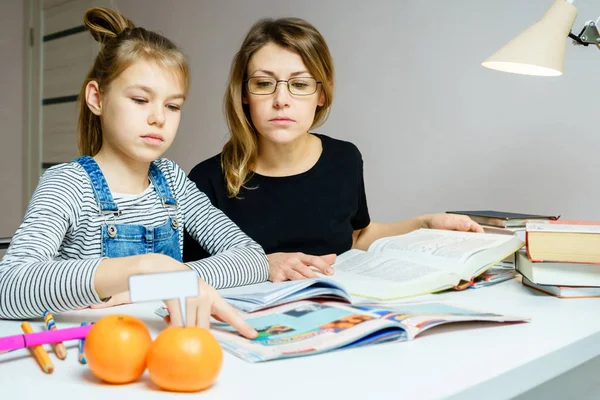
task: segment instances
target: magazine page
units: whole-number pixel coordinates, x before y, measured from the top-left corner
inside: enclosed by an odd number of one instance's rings
[[[279,282],[266,282],[253,285],[249,285],[219,290],[219,294],[231,305],[245,312],[251,312],[297,300],[302,300],[312,298],[337,298],[350,302],[352,297],[346,290],[333,280],[325,277],[318,278]]]
[[[354,307],[369,313],[378,315],[382,318],[399,323],[407,332],[407,339],[413,339],[419,334],[426,330],[439,325],[456,322],[478,321],[501,322],[518,322],[527,321],[528,318],[509,316],[475,310],[445,303],[431,302],[425,302],[421,303],[389,304],[363,304]]]
[[[418,260],[425,264],[455,267],[456,272],[461,272],[459,265],[464,265],[469,257],[484,250],[498,246],[511,240],[512,236],[508,235],[496,235],[483,233],[465,232],[431,229],[420,229],[403,235],[381,238],[374,242],[369,248],[369,252],[391,252],[405,259]]]
[[[259,332],[258,338],[251,340],[245,339],[226,323],[215,323],[211,331],[219,341],[224,349],[249,362],[257,362],[290,357],[305,356],[356,345],[394,340],[406,340],[406,334],[400,326],[370,313],[338,303],[306,301],[299,301],[248,315],[245,320]]]

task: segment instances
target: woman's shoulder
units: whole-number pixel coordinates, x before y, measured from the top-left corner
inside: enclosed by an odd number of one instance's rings
[[[362,158],[360,151],[356,145],[352,142],[334,138],[323,134],[313,133],[321,139],[323,147],[326,152],[331,154],[337,157],[358,158]]]
[[[189,178],[193,181],[197,181],[201,179],[207,179],[207,178],[211,180],[216,179],[222,179],[221,155],[220,153],[203,161],[199,163],[190,171]]]
[[[188,178],[194,181],[194,177],[198,178],[202,176],[205,180],[208,175],[216,175],[221,176],[220,163],[220,155],[216,156],[206,160],[195,166],[191,171],[189,175],[174,161],[166,158],[160,158],[154,161],[155,165],[164,173],[168,180],[171,179],[177,183]]]

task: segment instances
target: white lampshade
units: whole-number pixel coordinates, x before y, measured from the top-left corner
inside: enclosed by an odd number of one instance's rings
[[[556,0],[553,4],[539,21],[525,30],[482,63],[484,67],[501,71],[528,75],[551,76],[558,76],[563,74],[564,62],[568,36],[577,15],[577,10],[573,5],[564,0]]]

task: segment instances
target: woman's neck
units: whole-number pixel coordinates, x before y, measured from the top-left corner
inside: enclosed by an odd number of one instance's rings
[[[94,159],[100,167],[109,187],[111,193],[130,194],[138,194],[144,192],[147,188],[149,184],[148,174],[150,165],[148,162],[141,162],[129,159],[123,155],[109,149],[103,146],[99,152],[94,156]]]
[[[279,177],[296,175],[307,171],[315,165],[321,155],[322,149],[321,140],[315,136],[308,133],[301,136],[293,142],[282,144],[276,143],[266,140],[259,136],[258,154],[255,169],[256,173],[266,176]]]

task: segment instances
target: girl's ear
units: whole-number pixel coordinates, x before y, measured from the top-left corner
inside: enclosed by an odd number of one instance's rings
[[[248,99],[246,95],[243,95],[242,98],[242,103],[245,104],[249,104],[249,103]]]
[[[102,107],[101,96],[98,83],[92,80],[86,85],[85,94],[85,100],[87,105],[91,112],[97,116],[102,116]]]

